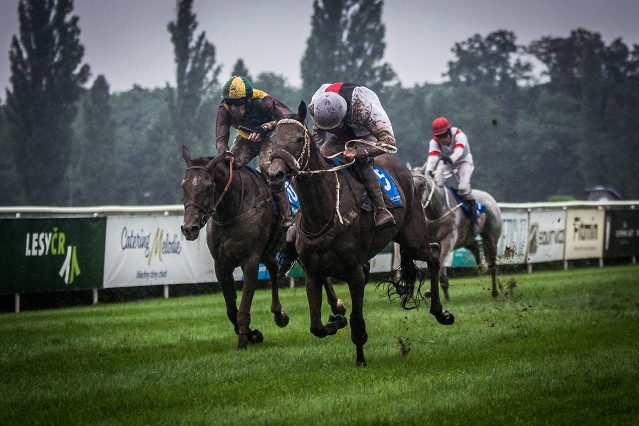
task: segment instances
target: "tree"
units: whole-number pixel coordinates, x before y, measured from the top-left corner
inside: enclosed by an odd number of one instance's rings
[[[163,138],[155,141],[159,145],[157,151],[161,153],[161,165],[166,174],[164,178],[177,179],[182,174],[181,145],[188,145],[192,152],[206,153],[212,138],[212,118],[211,99],[221,67],[216,65],[215,47],[207,41],[205,32],[201,32],[196,39],[195,34],[198,24],[195,15],[192,11],[193,0],[178,0],[177,20],[169,23],[167,27],[173,43],[176,67],[176,88],[167,87],[167,103],[170,120],[170,128],[154,132],[156,137],[160,136]],[[177,200],[179,187],[174,190],[170,187],[161,197],[163,202],[173,202]],[[166,141],[162,135],[167,135],[171,138]]]
[[[0,150],[3,154],[0,158],[0,204],[5,205],[18,205],[24,203],[24,194],[22,193],[18,171],[15,164],[12,147],[10,143],[8,124],[5,118],[5,106],[0,106]]]
[[[114,202],[117,184],[115,172],[115,123],[113,119],[110,99],[109,86],[104,76],[100,74],[94,82],[92,87],[85,97],[82,106],[79,134],[74,145],[73,160],[69,168],[72,205],[95,205]]]
[[[243,60],[242,59],[238,59],[235,64],[229,78],[233,76],[243,76],[252,82],[254,80],[253,79],[245,65]]]
[[[477,34],[463,42],[455,44],[451,50],[458,59],[448,62],[449,69],[446,74],[449,78],[451,83],[458,84],[479,85],[486,88],[494,87],[503,90],[514,90],[519,82],[526,82],[530,81],[531,64],[523,60],[522,56],[524,51],[524,47],[516,44],[516,37],[514,33],[506,30],[499,30],[489,34],[485,38]]]
[[[64,204],[67,192],[63,186],[65,171],[70,161],[72,141],[71,124],[77,112],[76,102],[83,91],[82,87],[88,79],[90,71],[88,64],[81,65],[84,49],[79,40],[80,31],[77,16],[69,16],[73,10],[73,0],[20,0],[18,4],[20,37],[13,36],[10,50],[11,76],[10,81],[12,90],[7,90],[7,116],[11,131],[15,157],[27,203],[36,204]]]
[[[545,75],[550,79],[543,89],[573,99],[579,107],[571,118],[571,133],[575,135],[576,141],[571,147],[577,156],[573,166],[578,168],[582,186],[613,185],[627,196],[638,193],[631,182],[637,179],[632,172],[634,167],[632,160],[639,152],[639,142],[634,136],[637,130],[636,117],[639,113],[639,103],[638,46],[631,52],[619,38],[606,47],[600,35],[580,28],[571,32],[568,38],[545,37],[531,43],[529,49],[546,67]],[[614,148],[608,145],[607,141],[614,141]]]
[[[320,85],[327,82],[346,81],[364,85],[377,92],[395,79],[395,74],[389,64],[381,63],[385,48],[385,27],[381,21],[383,0],[315,0],[313,4],[313,13],[311,21],[311,32],[301,64],[301,71],[304,95],[310,97]]]

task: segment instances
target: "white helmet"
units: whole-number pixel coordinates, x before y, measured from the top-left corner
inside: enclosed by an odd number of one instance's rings
[[[313,102],[314,106],[314,116],[313,116],[316,126],[321,129],[328,130],[333,129],[339,125],[346,115],[347,111],[347,104],[345,98],[334,92],[323,92],[317,96],[317,99]]]

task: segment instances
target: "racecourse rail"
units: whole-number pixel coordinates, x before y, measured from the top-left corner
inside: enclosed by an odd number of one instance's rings
[[[164,297],[168,298],[170,285],[216,282],[213,261],[207,248],[204,228],[196,241],[186,241],[180,232],[183,210],[183,205],[161,205],[144,207],[110,206],[82,207],[0,207],[0,232],[3,237],[0,252],[0,294],[15,296],[15,313],[20,311],[20,295],[30,293],[87,290],[93,290],[93,304],[97,303],[100,289],[157,285],[164,286]],[[639,250],[639,200],[627,201],[584,201],[529,203],[499,203],[502,215],[502,230],[498,246],[498,265],[523,265],[532,273],[535,263],[562,262],[566,270],[574,260],[597,259],[601,268],[607,259],[628,258],[634,264]],[[397,248],[390,245],[371,260],[371,273],[391,272],[397,263]],[[444,265],[451,268],[475,267],[475,259],[465,248],[451,252]],[[290,286],[294,286],[294,278],[303,277],[303,270],[298,266],[289,274]],[[261,264],[259,278],[266,279],[268,274]],[[243,280],[240,268],[233,273],[237,281]]]

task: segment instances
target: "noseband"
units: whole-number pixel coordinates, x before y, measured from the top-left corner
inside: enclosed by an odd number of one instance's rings
[[[233,165],[234,159],[232,156],[229,161],[229,179],[221,195],[218,200],[214,203],[213,207],[210,211],[208,207],[204,207],[196,203],[188,203],[184,205],[185,212],[188,207],[194,207],[202,214],[200,218],[200,228],[203,228],[206,224],[211,216],[215,213],[218,206],[224,197],[228,190],[232,181],[233,177]],[[189,166],[186,172],[193,170],[204,170],[207,174],[213,178],[213,176],[207,167],[203,166]],[[241,209],[241,202],[240,207]]]

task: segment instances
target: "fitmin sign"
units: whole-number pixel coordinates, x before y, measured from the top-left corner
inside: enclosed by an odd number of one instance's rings
[[[576,209],[567,211],[566,220],[566,236],[565,240],[566,244],[564,257],[566,260],[596,258],[601,258],[603,254],[605,223],[604,225],[605,211],[596,209]]]
[[[200,237],[194,241],[187,241],[182,235],[180,229],[182,216],[117,216],[108,218],[106,229],[105,262],[104,267],[104,288],[127,287],[150,285],[212,282],[216,281],[213,266],[213,261],[206,245],[205,229],[201,231]]]

